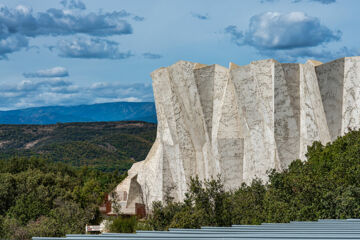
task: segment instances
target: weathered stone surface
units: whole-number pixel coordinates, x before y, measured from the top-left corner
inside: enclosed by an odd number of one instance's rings
[[[200,179],[208,179],[219,175],[223,178],[226,188],[231,189],[240,186],[243,182],[248,183],[256,177],[266,180],[266,171],[270,169],[283,170],[295,159],[305,160],[307,146],[318,140],[324,144],[345,133],[349,127],[354,129],[360,127],[360,57],[350,57],[323,64],[317,61],[310,60],[304,64],[282,64],[272,59],[257,61],[245,66],[239,66],[231,62],[229,69],[218,65],[207,66],[202,64],[180,61],[171,66],[159,69],[151,73],[158,119],[157,138],[146,159],[133,165],[129,172],[129,177],[117,186],[118,192],[129,190],[128,197],[133,202],[124,204],[130,207],[135,200],[150,207],[153,201],[164,199],[164,194],[169,190],[177,202],[183,200],[190,177],[198,175]],[[131,211],[125,207],[124,212]]]
[[[360,76],[360,57],[348,57],[340,59],[315,67],[318,79],[322,100],[332,141],[338,136],[348,131],[348,128],[354,129],[358,129],[360,125],[360,86],[359,82]]]

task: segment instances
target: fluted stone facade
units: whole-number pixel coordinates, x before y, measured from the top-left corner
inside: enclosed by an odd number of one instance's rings
[[[146,159],[133,165],[129,172],[129,178],[133,179],[137,175],[137,181],[141,187],[140,201],[149,207],[154,200],[163,200],[165,191],[172,188],[171,195],[178,201],[183,200],[190,177],[198,175],[200,179],[207,179],[221,175],[227,189],[239,187],[243,182],[248,183],[256,177],[266,180],[266,171],[270,169],[283,170],[295,159],[305,160],[307,146],[316,140],[326,144],[346,132],[348,128],[357,129],[360,125],[360,57],[347,57],[323,64],[319,62],[310,60],[304,64],[280,63],[272,59],[253,62],[245,66],[239,66],[233,63],[227,68],[215,64],[210,66],[192,62],[180,61],[168,67],[158,69],[152,73],[153,85],[158,121],[157,138]],[[116,189],[127,189],[122,186],[130,181],[123,181]]]

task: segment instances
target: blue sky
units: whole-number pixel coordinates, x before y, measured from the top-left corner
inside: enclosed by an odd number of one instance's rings
[[[71,105],[121,101],[153,101],[150,73],[157,68],[170,65],[179,60],[185,60],[210,64],[216,63],[227,66],[230,61],[243,65],[255,60],[273,58],[281,62],[304,62],[308,59],[316,59],[324,62],[345,56],[360,55],[360,17],[358,13],[360,6],[359,0],[191,0],[101,0],[0,0],[0,110],[52,105]]]

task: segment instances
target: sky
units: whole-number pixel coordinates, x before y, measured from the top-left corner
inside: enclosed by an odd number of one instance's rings
[[[360,0],[187,0],[21,0],[0,0],[0,110],[8,110],[42,106],[89,104],[124,101],[137,102],[154,101],[153,97],[150,73],[158,68],[171,65],[180,60],[227,66],[230,61],[243,66],[255,60],[273,58],[281,62],[304,62],[308,59],[314,59],[325,62],[346,56],[360,55],[360,26]]]

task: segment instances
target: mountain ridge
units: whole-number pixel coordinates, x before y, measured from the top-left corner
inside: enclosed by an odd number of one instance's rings
[[[50,124],[76,122],[93,122],[116,121],[142,121],[154,123],[157,123],[155,106],[154,102],[116,102],[112,103],[102,103],[86,105],[62,106],[52,106],[36,107],[14,110],[0,111],[0,124]]]

